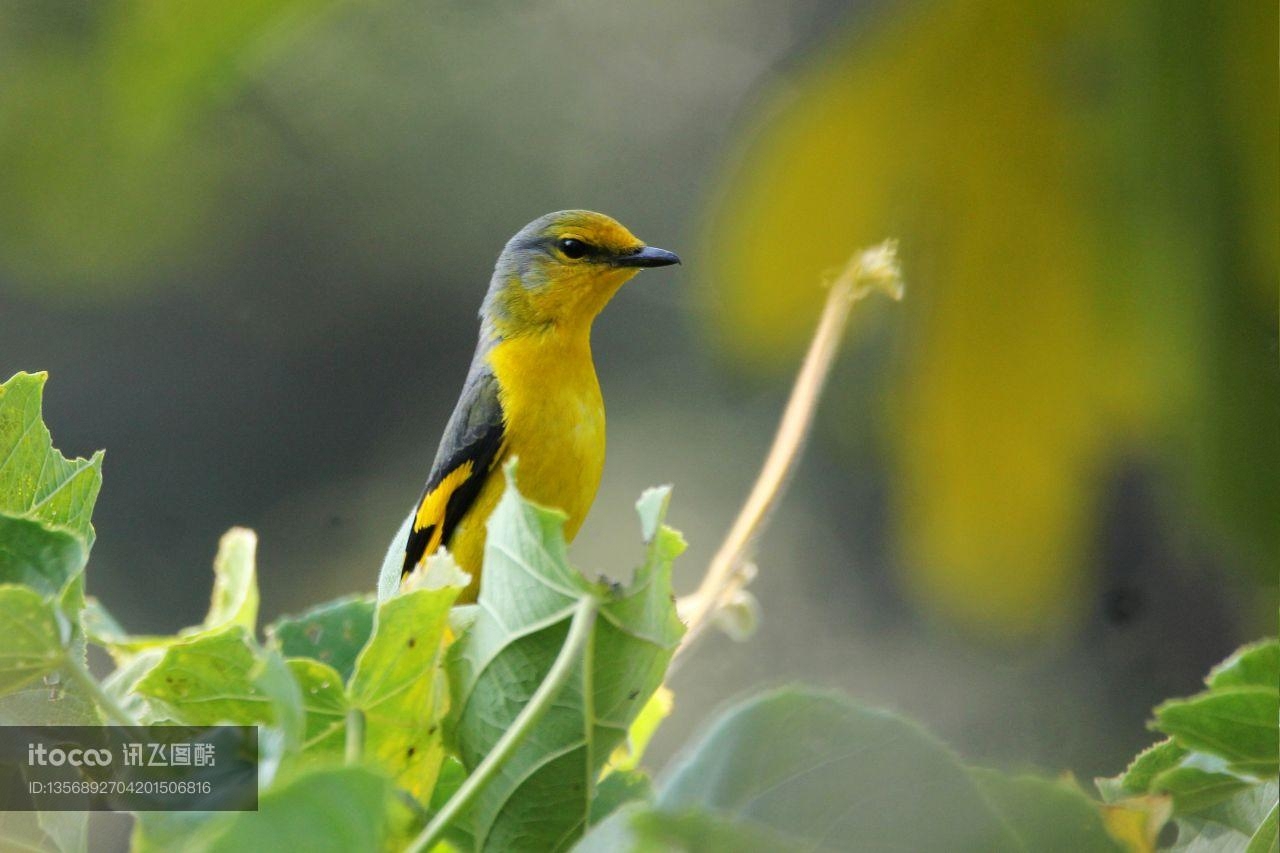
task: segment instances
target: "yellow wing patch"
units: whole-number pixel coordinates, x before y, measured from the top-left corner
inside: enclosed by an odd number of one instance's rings
[[[436,552],[440,547],[444,529],[445,512],[449,501],[455,491],[472,476],[474,462],[466,460],[443,478],[436,488],[424,496],[419,506],[415,519],[413,529],[415,533],[430,527],[434,528],[423,554],[428,555]]]

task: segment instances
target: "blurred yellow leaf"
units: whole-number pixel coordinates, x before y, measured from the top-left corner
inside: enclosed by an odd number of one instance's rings
[[[1248,239],[1275,234],[1275,87],[1219,96],[1243,69],[1274,65],[1274,46],[1251,34],[1240,43],[1256,51],[1248,61],[1223,61],[1243,29],[1274,33],[1275,9],[1221,8],[1210,14],[1169,4],[1038,3],[985,0],[896,6],[835,40],[813,63],[781,82],[745,136],[750,143],[726,176],[708,225],[709,286],[702,290],[712,332],[728,356],[751,371],[769,372],[790,367],[813,321],[822,294],[810,284],[815,273],[882,233],[899,235],[913,282],[888,411],[878,425],[890,449],[897,540],[908,586],[924,607],[990,636],[1024,636],[1068,625],[1082,610],[1109,461],[1140,441],[1177,454],[1177,439],[1208,446],[1185,429],[1189,408],[1210,406],[1205,340],[1233,334],[1209,318],[1228,292],[1240,311],[1275,324],[1275,248],[1235,248],[1272,287],[1234,276],[1215,228],[1248,214]],[[1242,208],[1204,209],[1237,171],[1264,181],[1266,192],[1241,195]],[[1265,406],[1246,421],[1262,457],[1280,457]],[[1275,377],[1251,367],[1244,384],[1267,387]],[[1223,113],[1248,134],[1222,134]]]

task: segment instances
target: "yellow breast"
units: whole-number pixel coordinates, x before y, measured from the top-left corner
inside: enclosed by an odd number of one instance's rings
[[[518,456],[517,482],[522,495],[539,504],[566,512],[565,537],[571,541],[582,524],[594,500],[602,474],[605,455],[605,414],[587,335],[559,335],[554,332],[517,337],[497,344],[488,356],[498,382],[504,418],[503,461]],[[505,482],[496,469],[486,482],[478,498],[451,537],[450,550],[463,568],[476,576],[483,559],[484,523],[500,498]]]
[[[519,457],[518,484],[522,494],[535,502],[567,512],[566,537],[573,538],[594,500],[602,472],[605,452],[605,419],[603,403],[587,340],[533,335],[498,344],[489,357],[499,383],[504,419],[505,457]]]

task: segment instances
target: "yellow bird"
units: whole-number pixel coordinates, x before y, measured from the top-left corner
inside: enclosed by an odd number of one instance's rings
[[[645,245],[614,219],[591,211],[571,210],[547,214],[528,224],[509,241],[499,257],[480,312],[480,338],[459,399],[440,442],[423,494],[404,525],[408,532],[401,567],[401,578],[444,545],[473,580],[461,600],[472,601],[478,593],[487,520],[505,488],[501,468],[505,459],[519,457],[517,483],[523,496],[566,513],[565,536],[571,541],[584,521],[597,492],[605,456],[605,412],[591,353],[590,334],[593,321],[619,288],[642,269],[680,263],[675,253]]]

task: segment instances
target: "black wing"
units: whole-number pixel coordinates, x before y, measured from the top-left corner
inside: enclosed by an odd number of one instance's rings
[[[459,400],[446,427],[427,482],[415,511],[402,567],[402,576],[413,570],[424,557],[436,551],[441,544],[447,544],[454,529],[472,505],[500,456],[504,436],[503,415],[498,393],[498,383],[487,361],[487,348],[482,345],[477,351]]]

